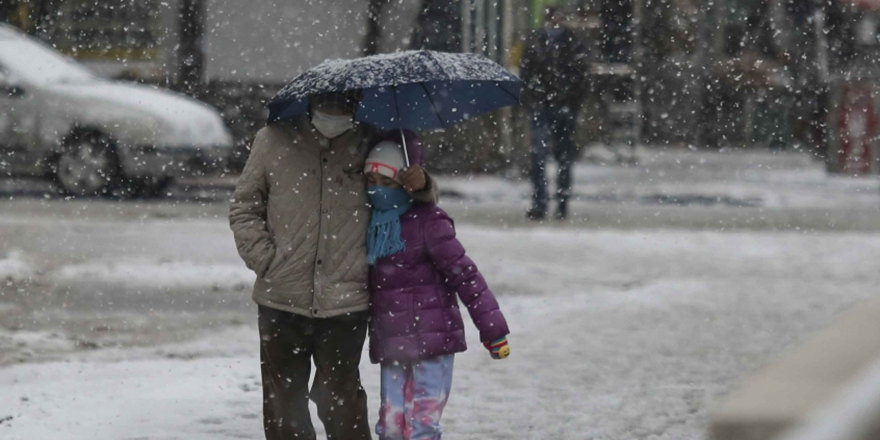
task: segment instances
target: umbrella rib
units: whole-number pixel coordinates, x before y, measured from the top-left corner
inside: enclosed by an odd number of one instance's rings
[[[444,127],[443,121],[440,116],[439,112],[436,107],[430,93],[427,89],[423,82],[419,82],[418,84],[422,87],[426,94],[434,114],[435,114],[441,127]]]
[[[399,123],[402,127],[402,120],[400,116],[399,105],[397,97],[398,94],[397,85],[396,85],[392,87],[393,99],[398,125]]]
[[[510,96],[516,101],[519,102],[519,98],[518,98],[515,96],[509,91],[504,87],[501,85],[501,81],[496,81],[496,83],[500,89],[501,89]]]
[[[437,66],[440,71],[446,78],[446,79],[451,81],[452,79],[448,73],[445,70],[442,65],[434,56],[430,51],[424,51],[427,55]]]

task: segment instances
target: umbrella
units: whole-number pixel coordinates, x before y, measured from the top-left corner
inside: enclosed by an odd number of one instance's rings
[[[329,60],[301,74],[276,94],[269,104],[269,123],[297,118],[307,111],[310,96],[327,93],[360,90],[362,97],[354,119],[386,130],[397,129],[435,129],[448,127],[462,121],[502,107],[519,104],[522,81],[499,65],[480,55],[469,53],[450,53],[426,51],[407,51],[348,60]]]

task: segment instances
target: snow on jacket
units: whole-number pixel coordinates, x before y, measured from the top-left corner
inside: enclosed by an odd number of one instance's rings
[[[365,159],[375,134],[373,129],[363,124],[336,138],[328,140],[317,132],[305,116],[295,121],[269,125],[257,133],[250,156],[236,186],[230,207],[229,219],[239,254],[249,268],[257,273],[252,299],[260,305],[309,317],[325,318],[369,309],[369,301],[365,238],[370,214],[363,171]],[[427,187],[413,196],[418,200],[436,202],[436,186],[429,176]]]
[[[443,210],[432,204],[416,203],[401,218],[401,235],[407,246],[402,253],[380,258],[370,270],[371,310],[370,337],[370,356],[373,363],[392,361],[413,361],[440,355],[466,351],[464,327],[458,304],[458,297],[465,304],[474,323],[479,330],[481,341],[492,341],[509,333],[507,324],[492,293],[472,260],[466,256],[464,248],[456,238],[453,222]]]

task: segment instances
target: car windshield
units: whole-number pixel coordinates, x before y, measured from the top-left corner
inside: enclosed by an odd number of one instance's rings
[[[65,84],[95,81],[96,77],[87,69],[74,61],[56,52],[43,44],[20,37],[0,39],[0,63],[13,74],[25,80],[40,84],[54,84],[58,83]]]

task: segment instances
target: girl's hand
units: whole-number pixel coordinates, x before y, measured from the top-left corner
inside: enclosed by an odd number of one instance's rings
[[[426,185],[426,179],[424,170],[419,165],[413,165],[403,170],[400,174],[400,180],[405,190],[409,193],[414,193],[423,190]]]
[[[507,358],[510,354],[510,348],[506,337],[502,337],[490,342],[484,342],[484,345],[490,353],[493,359],[503,359]]]

